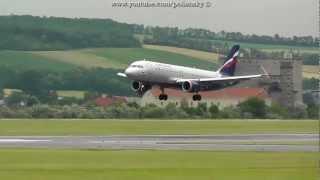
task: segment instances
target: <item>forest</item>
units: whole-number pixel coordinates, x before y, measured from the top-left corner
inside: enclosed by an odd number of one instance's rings
[[[94,19],[78,18],[74,19],[51,17],[20,16],[12,15],[10,16],[0,16],[0,50],[62,50],[95,47],[140,47],[139,41],[134,38],[132,26],[124,23],[119,23],[109,19]]]

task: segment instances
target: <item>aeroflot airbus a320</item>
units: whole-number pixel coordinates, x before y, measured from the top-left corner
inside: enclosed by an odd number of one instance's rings
[[[147,91],[156,85],[160,87],[162,93],[159,96],[159,100],[167,100],[168,96],[165,92],[164,88],[171,88],[180,89],[185,92],[194,93],[193,98],[194,101],[200,101],[201,99],[200,91],[207,91],[223,89],[224,88],[235,85],[241,81],[259,77],[263,76],[262,74],[254,75],[238,76],[234,76],[235,71],[240,47],[239,45],[235,45],[231,50],[226,60],[222,66],[216,72],[194,68],[187,67],[167,64],[143,60],[134,62],[126,69],[124,73],[118,73],[118,75],[122,77],[126,77],[133,80],[132,88],[140,97]]]

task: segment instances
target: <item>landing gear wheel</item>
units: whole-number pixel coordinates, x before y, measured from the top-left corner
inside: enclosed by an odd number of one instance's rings
[[[165,102],[168,98],[168,95],[164,94],[160,94],[159,96],[159,100],[164,100]]]
[[[196,94],[194,95],[193,96],[193,101],[201,101],[202,97],[200,96],[202,95]]]

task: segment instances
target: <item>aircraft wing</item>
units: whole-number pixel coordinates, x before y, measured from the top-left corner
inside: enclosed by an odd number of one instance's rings
[[[177,83],[181,83],[187,81],[205,82],[208,83],[217,83],[226,82],[231,81],[229,82],[238,81],[242,81],[251,79],[256,78],[262,77],[263,75],[259,74],[261,75],[255,75],[239,76],[231,76],[225,77],[209,78],[192,79],[179,79],[178,78]]]

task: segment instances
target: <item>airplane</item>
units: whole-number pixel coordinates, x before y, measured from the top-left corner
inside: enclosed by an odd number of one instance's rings
[[[132,89],[136,92],[138,96],[144,96],[142,95],[154,86],[159,86],[161,91],[159,96],[159,100],[167,101],[168,96],[165,92],[165,88],[169,88],[180,89],[185,92],[193,93],[193,101],[201,101],[202,98],[199,92],[206,91],[218,90],[238,84],[241,81],[262,77],[265,74],[238,76],[234,76],[238,58],[240,46],[238,45],[234,45],[231,50],[224,63],[217,71],[210,71],[201,69],[182,66],[167,64],[144,60],[134,61],[123,73],[119,73],[116,75],[132,80]]]

